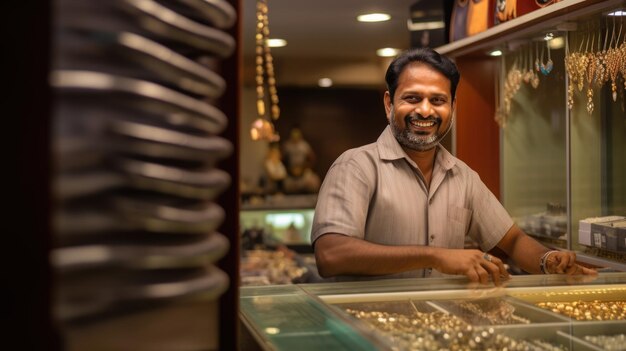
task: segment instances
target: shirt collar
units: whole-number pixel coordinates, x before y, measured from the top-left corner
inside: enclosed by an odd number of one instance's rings
[[[417,167],[415,163],[406,153],[396,139],[391,130],[391,127],[388,125],[377,140],[379,153],[379,157],[383,160],[395,160],[405,158],[413,167]],[[440,165],[445,171],[452,169],[456,163],[456,158],[449,153],[443,146],[437,145],[438,150],[437,150],[435,163]]]

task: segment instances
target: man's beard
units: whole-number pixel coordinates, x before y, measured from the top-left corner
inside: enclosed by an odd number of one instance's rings
[[[439,129],[433,134],[424,136],[416,134],[409,129],[409,121],[412,119],[419,118],[414,114],[410,114],[405,117],[405,126],[403,127],[398,124],[394,116],[394,108],[392,105],[390,113],[391,113],[390,124],[393,134],[400,145],[409,149],[417,151],[427,151],[432,149],[438,145],[451,129],[453,124],[453,117],[451,117],[450,123],[446,131],[442,133],[438,133]],[[437,125],[441,126],[441,119],[437,117],[428,117],[430,118],[420,120],[434,120]]]

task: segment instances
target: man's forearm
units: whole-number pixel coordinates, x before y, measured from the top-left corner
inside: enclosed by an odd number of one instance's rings
[[[521,231],[517,226],[513,226],[507,233],[498,246],[506,252],[515,262],[520,268],[529,273],[542,273],[540,267],[540,262],[541,256],[549,249]]]
[[[321,276],[326,277],[341,275],[384,275],[431,267],[435,266],[438,248],[423,246],[389,246],[377,244],[339,234],[326,234],[318,239],[315,244],[315,251],[318,269]]]

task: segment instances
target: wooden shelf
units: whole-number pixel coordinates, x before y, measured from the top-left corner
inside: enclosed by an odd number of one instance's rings
[[[535,35],[542,31],[559,31],[568,30],[567,21],[579,19],[586,15],[616,8],[625,4],[623,0],[564,0],[497,25],[482,32],[460,40],[439,47],[435,50],[452,58],[462,56],[487,56],[487,52],[494,48],[507,49],[503,44],[514,45],[518,40]]]

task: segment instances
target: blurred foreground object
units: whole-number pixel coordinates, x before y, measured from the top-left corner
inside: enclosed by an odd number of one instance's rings
[[[213,265],[229,250],[229,240],[215,230],[223,223],[225,212],[214,200],[231,184],[230,175],[214,166],[234,152],[232,142],[218,136],[226,127],[229,118],[215,106],[226,85],[220,74],[220,60],[229,57],[235,49],[235,40],[224,31],[236,22],[235,8],[223,0],[202,1],[198,0],[118,0],[110,1],[60,0],[55,3],[53,66],[50,79],[55,95],[53,139],[55,208],[53,214],[55,243],[51,258],[55,273],[54,317],[67,350],[210,350],[218,348],[218,299],[228,287],[229,277]]]

